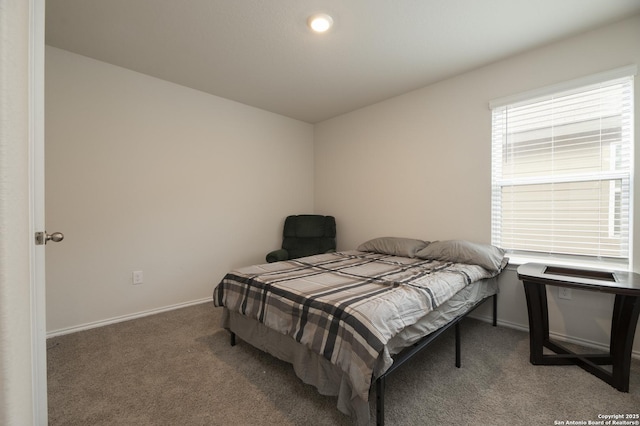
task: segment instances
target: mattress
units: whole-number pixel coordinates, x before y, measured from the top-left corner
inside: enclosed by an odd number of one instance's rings
[[[224,308],[222,325],[233,332],[241,339],[281,360],[291,363],[296,374],[303,382],[315,386],[320,394],[338,397],[337,408],[342,412],[353,417],[357,424],[367,425],[370,419],[370,410],[368,398],[364,398],[352,388],[348,379],[341,369],[326,359],[297,342],[291,337],[275,331],[255,320]],[[466,312],[478,302],[497,293],[497,277],[481,280],[464,287],[445,302],[421,318],[414,324],[404,329],[387,342],[374,368],[374,377],[379,377],[393,364],[392,356]]]

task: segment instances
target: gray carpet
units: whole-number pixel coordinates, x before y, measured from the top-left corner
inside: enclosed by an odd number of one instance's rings
[[[48,339],[48,358],[49,425],[350,425],[350,419],[336,410],[336,398],[319,395],[314,388],[301,382],[289,365],[257,350],[241,341],[234,347],[230,347],[228,333],[219,326],[220,310],[207,303],[108,326]],[[640,361],[633,360],[629,393],[622,393],[576,366],[532,366],[528,361],[529,334],[467,318],[462,324],[462,369],[454,368],[454,333],[449,332],[433,345],[401,368],[387,380],[386,419],[388,425],[551,425],[569,421],[598,421],[600,415],[640,413]]]

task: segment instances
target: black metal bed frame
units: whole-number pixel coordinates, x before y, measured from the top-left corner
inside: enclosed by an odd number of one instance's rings
[[[379,426],[384,426],[384,396],[387,376],[392,373],[415,355],[428,346],[445,332],[453,326],[455,326],[455,364],[457,368],[461,368],[460,322],[469,314],[491,297],[493,298],[493,316],[492,325],[497,326],[497,293],[491,296],[488,296],[479,301],[467,311],[454,319],[442,327],[426,336],[411,346],[406,348],[394,357],[394,362],[385,372],[375,380],[376,394],[376,424]],[[231,346],[236,346],[236,336],[234,332],[230,332],[230,342]]]
[[[394,357],[394,362],[385,372],[375,380],[376,394],[376,424],[379,426],[384,426],[384,396],[387,376],[392,373],[419,352],[428,346],[450,328],[455,325],[455,364],[457,368],[461,368],[460,322],[469,314],[486,301],[489,297],[493,297],[493,316],[492,325],[497,326],[497,293],[493,295],[486,297],[479,301],[467,311],[454,319],[442,327],[426,336],[411,346],[406,348]]]

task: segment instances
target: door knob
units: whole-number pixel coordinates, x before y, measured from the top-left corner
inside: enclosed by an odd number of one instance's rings
[[[39,245],[43,245],[50,241],[57,242],[61,242],[64,238],[64,237],[63,233],[59,232],[55,232],[51,234],[46,233],[46,231],[44,232],[36,232],[36,244]]]

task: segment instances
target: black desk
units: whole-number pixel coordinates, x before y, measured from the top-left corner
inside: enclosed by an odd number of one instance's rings
[[[608,383],[620,391],[629,392],[629,382],[631,355],[635,331],[640,311],[640,275],[632,272],[613,272],[553,266],[533,263],[529,263],[517,267],[518,278],[523,281],[527,302],[530,336],[530,362],[535,365],[577,365]],[[549,339],[549,325],[546,289],[547,285],[581,289],[615,294],[611,330],[609,354],[578,354]],[[544,347],[552,350],[556,354],[543,354]],[[611,365],[611,372],[604,369],[600,365]]]

